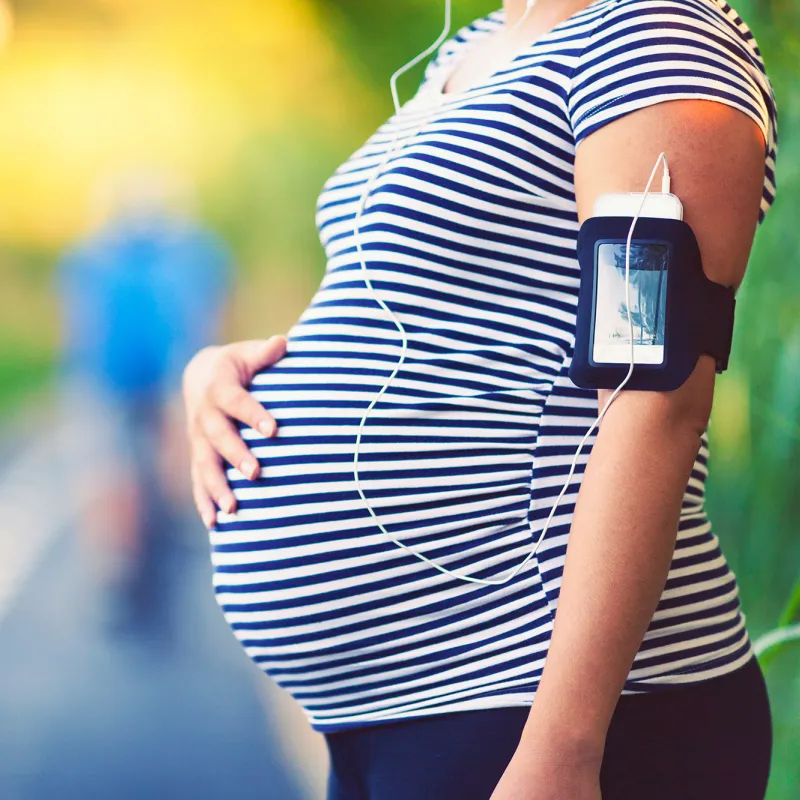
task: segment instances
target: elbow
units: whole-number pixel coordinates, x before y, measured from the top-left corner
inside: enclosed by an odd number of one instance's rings
[[[685,404],[677,404],[677,407],[671,407],[666,410],[665,419],[668,429],[676,434],[686,436],[692,436],[699,439],[706,431],[709,423],[711,411],[711,403],[696,402]]]
[[[703,435],[708,426],[712,410],[716,372],[715,361],[709,356],[701,356],[693,372],[682,387],[667,394],[666,407],[666,417],[670,425],[677,430],[693,434],[699,437]]]

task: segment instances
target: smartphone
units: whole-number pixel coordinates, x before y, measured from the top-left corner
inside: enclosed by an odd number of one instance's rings
[[[638,211],[642,201],[643,193],[613,193],[599,195],[595,201],[593,216],[623,216],[634,217]],[[683,207],[681,201],[676,195],[670,193],[650,192],[645,202],[640,216],[683,220]]]
[[[629,279],[630,315],[633,324],[633,359],[636,364],[662,365],[665,359],[667,286],[672,246],[666,241],[646,241],[636,238],[635,231],[631,247]],[[595,252],[595,288],[592,339],[592,361],[596,364],[629,364],[631,359],[631,342],[625,281],[626,265],[626,241],[598,241]],[[595,216],[615,216],[634,217],[642,203],[643,192],[599,195],[594,208]],[[682,220],[683,207],[676,195],[663,193],[650,193],[646,200],[640,216]]]

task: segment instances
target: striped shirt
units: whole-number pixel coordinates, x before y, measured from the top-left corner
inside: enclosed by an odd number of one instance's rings
[[[468,91],[444,94],[443,85],[470,46],[504,25],[502,11],[477,20],[446,43],[428,67],[419,92],[328,180],[316,211],[328,263],[319,291],[290,332],[287,357],[255,377],[250,391],[276,416],[281,432],[269,441],[247,427],[242,432],[262,464],[262,478],[248,482],[235,468],[227,472],[240,506],[234,515],[221,514],[211,537],[215,592],[229,624],[252,659],[296,698],[317,730],[325,732],[451,711],[531,704],[548,650],[573,509],[589,448],[535,558],[508,584],[474,585],[443,574],[396,546],[377,526],[356,491],[352,459],[359,420],[398,362],[402,342],[395,326],[367,289],[354,239],[356,209],[366,184],[378,173],[360,226],[371,283],[409,332],[405,366],[370,415],[360,451],[361,485],[384,526],[407,545],[453,571],[485,578],[501,576],[527,556],[562,486],[577,446],[597,414],[597,394],[576,388],[567,377],[574,340],[579,278],[574,168],[576,146],[601,126],[636,109],[676,98],[703,98],[736,107],[755,121],[766,139],[762,220],[773,199],[776,120],[773,96],[754,37],[724,0],[596,0],[529,45],[501,70]],[[682,505],[676,548],[665,589],[624,688],[627,694],[700,681],[735,670],[752,655],[734,579],[703,509],[708,445],[704,436]]]

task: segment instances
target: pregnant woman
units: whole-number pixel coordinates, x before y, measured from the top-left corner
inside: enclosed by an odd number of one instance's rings
[[[764,796],[771,750],[770,714],[764,683],[746,631],[735,582],[704,511],[708,424],[715,379],[714,361],[703,355],[686,384],[672,392],[621,391],[594,435],[533,559],[506,581],[538,541],[582,438],[610,395],[576,388],[568,375],[575,339],[578,287],[577,232],[600,193],[642,191],[659,152],[668,153],[673,188],[697,237],[708,278],[734,288],[742,281],[755,230],[773,201],[776,136],[775,103],[755,39],[725,0],[547,0],[506,0],[503,8],[469,25],[439,48],[416,95],[328,180],[316,216],[329,263],[321,287],[288,336],[205,349],[188,365],[185,376],[196,502],[211,532],[215,590],[227,621],[251,658],[294,697],[330,745],[330,800],[760,800]]]

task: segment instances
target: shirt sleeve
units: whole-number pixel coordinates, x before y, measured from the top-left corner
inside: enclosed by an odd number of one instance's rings
[[[776,145],[774,98],[755,40],[745,24],[734,12],[727,14],[711,0],[619,0],[610,6],[578,60],[570,82],[569,113],[576,145],[593,132],[612,121],[633,111],[665,101],[680,99],[705,99],[720,102],[738,109],[754,120],[764,135],[767,158]]]

